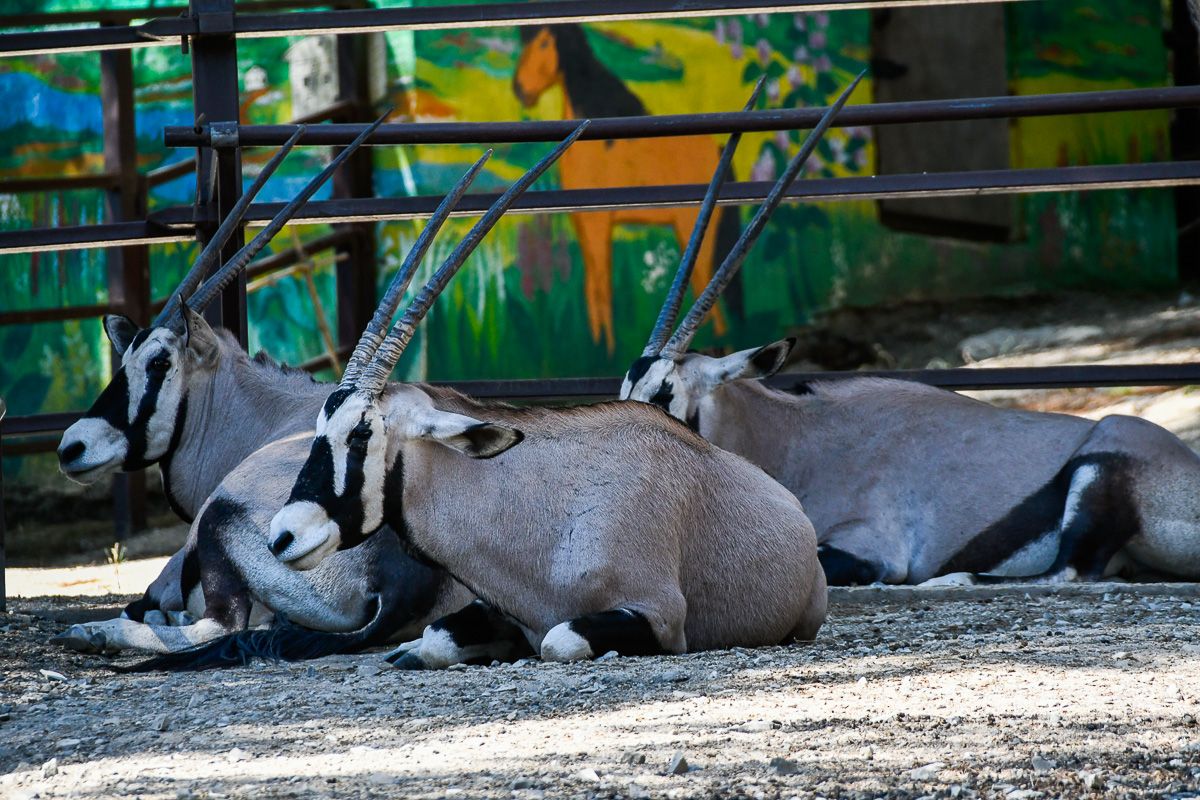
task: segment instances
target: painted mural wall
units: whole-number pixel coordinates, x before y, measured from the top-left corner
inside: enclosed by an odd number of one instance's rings
[[[534,119],[737,110],[761,73],[769,76],[763,106],[825,105],[871,59],[867,11],[477,31],[391,32],[376,39],[378,106],[395,105],[395,119],[423,121]],[[1169,191],[1040,194],[1020,200],[1020,235],[1010,244],[984,244],[899,233],[883,227],[874,202],[782,206],[743,269],[740,284],[697,341],[697,346],[746,347],[781,335],[829,307],[1074,287],[1156,289],[1175,284],[1174,213]],[[696,212],[673,210],[512,217],[499,225],[433,309],[398,370],[403,377],[434,379],[614,375],[638,355]],[[1010,91],[1020,94],[1163,85],[1168,79],[1161,5],[1155,0],[1070,0],[1006,7]],[[93,53],[0,60],[0,178],[102,171],[99,60]],[[0,390],[14,415],[85,407],[108,376],[108,350],[97,321],[0,328]],[[1012,166],[1031,167],[1166,159],[1168,113],[1150,112],[1016,121],[1012,131]],[[239,47],[243,122],[280,122],[329,102],[334,70],[329,37],[245,40]],[[723,137],[702,136],[663,140],[579,143],[535,188],[707,182]],[[0,257],[0,310],[101,303],[106,299],[104,251],[79,251]],[[191,123],[191,84],[186,57],[176,47],[135,50],[140,166],[148,170],[189,156],[162,146],[162,126]],[[295,363],[321,352],[310,291],[301,279],[284,279],[250,295],[251,345]],[[479,146],[374,148],[377,195],[440,194],[481,153]],[[105,219],[102,193],[81,191],[0,197],[0,228],[85,224]],[[874,174],[874,149],[869,128],[836,129],[823,142],[805,174],[828,177]],[[786,133],[746,135],[733,165],[738,179],[772,180],[802,137]],[[498,145],[477,190],[499,189],[547,151],[545,144]],[[194,253],[191,245],[152,247],[154,297],[166,296]],[[283,199],[329,155],[308,149],[290,158],[264,191],[265,199]],[[416,223],[380,224],[381,287],[419,230]],[[752,210],[722,210],[697,273],[707,274]],[[188,176],[153,189],[151,208],[190,203],[194,182]],[[36,479],[54,468],[44,460],[5,461],[6,474]],[[335,316],[331,267],[324,263],[314,278],[326,315]],[[87,9],[85,0],[16,0],[30,11]],[[249,150],[244,156],[248,181],[271,154]],[[465,223],[453,222],[427,261],[431,265]],[[871,102],[868,78],[850,102]],[[297,231],[303,239],[326,232],[315,226]],[[274,248],[291,247],[296,240],[285,233]]]

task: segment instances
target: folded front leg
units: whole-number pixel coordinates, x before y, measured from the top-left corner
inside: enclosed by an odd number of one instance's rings
[[[403,644],[386,655],[385,659],[400,669],[441,669],[457,663],[489,664],[493,661],[511,661],[533,653],[523,631],[481,600],[476,600],[461,610],[448,615],[426,627],[420,640]]]

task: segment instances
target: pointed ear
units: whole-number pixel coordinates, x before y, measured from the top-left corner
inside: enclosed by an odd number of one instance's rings
[[[139,331],[138,326],[128,317],[117,314],[109,314],[104,317],[103,323],[108,338],[119,355],[123,355]]]
[[[215,358],[218,351],[217,336],[204,317],[183,303],[181,317],[183,321],[184,329],[183,334],[187,348],[202,362],[208,361]]]
[[[419,431],[416,437],[436,442],[476,459],[487,459],[498,455],[523,441],[524,435],[521,431],[492,423],[483,422],[468,416],[431,409],[425,411],[418,423]]]
[[[735,380],[763,378],[772,375],[784,366],[796,342],[794,336],[755,349],[743,351],[715,360],[713,372],[710,378],[715,385]]]

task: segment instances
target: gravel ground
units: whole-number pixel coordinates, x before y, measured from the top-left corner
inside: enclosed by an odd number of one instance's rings
[[[372,654],[299,664],[270,664],[192,675],[117,676],[100,659],[54,650],[44,642],[68,620],[107,615],[122,597],[17,600],[0,624],[0,797],[187,798],[373,796],[452,797],[1005,797],[1012,800],[1059,796],[1190,797],[1200,780],[1200,645],[1196,585],[1106,585],[1059,587],[836,590],[829,622],[813,645],[567,665],[521,664],[426,673],[395,672]]]

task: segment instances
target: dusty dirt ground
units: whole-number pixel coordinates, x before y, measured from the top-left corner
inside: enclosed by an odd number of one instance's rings
[[[1200,782],[1200,592],[1194,585],[1103,585],[1060,587],[836,590],[828,623],[814,645],[564,665],[537,662],[426,673],[395,672],[374,654],[183,675],[115,676],[101,659],[53,650],[44,641],[68,619],[108,613],[120,598],[18,600],[0,621],[0,774],[0,796],[9,798],[466,797],[540,798],[545,797],[978,797],[1026,800],[1043,797],[1191,797]],[[687,761],[670,775],[677,752]]]

